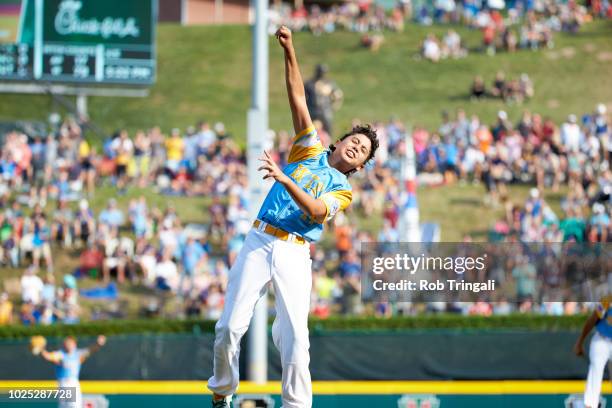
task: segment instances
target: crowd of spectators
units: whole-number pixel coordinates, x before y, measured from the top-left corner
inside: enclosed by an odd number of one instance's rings
[[[478,48],[492,56],[500,50],[514,53],[518,48],[534,50],[554,47],[554,32],[576,33],[582,25],[595,18],[612,18],[612,6],[608,0],[587,2],[584,6],[573,0],[566,2],[552,0],[534,1],[497,0],[481,1],[469,0],[465,1],[445,0],[428,1],[414,0],[402,0],[389,10],[374,1],[363,0],[332,5],[325,7],[315,4],[307,8],[304,4],[294,9],[289,3],[275,2],[270,9],[269,31],[271,35],[283,24],[295,31],[308,31],[317,36],[341,30],[362,33],[360,44],[376,53],[384,42],[384,30],[403,32],[405,24],[412,21],[421,25],[442,24],[447,23],[460,24],[482,33],[482,44]],[[431,33],[421,42],[420,56],[434,62],[447,58],[460,58],[467,55],[469,49],[454,30],[450,30],[441,40]]]
[[[444,112],[438,131],[431,132],[417,126],[412,133],[421,183],[482,183],[487,191],[484,204],[502,209],[505,215],[496,221],[486,237],[488,241],[503,243],[548,243],[552,245],[565,242],[590,243],[612,243],[612,172],[610,168],[612,137],[606,105],[598,104],[593,112],[587,112],[579,118],[572,114],[562,123],[557,123],[536,113],[526,112],[513,123],[505,112],[500,111],[497,120],[489,125],[483,124],[478,116],[474,115],[469,118],[463,110],[458,110],[454,119]],[[550,288],[560,291],[559,286],[574,264],[560,261],[562,257],[554,253],[550,263],[536,268],[536,262],[542,260],[542,256],[528,257],[519,253],[502,270],[517,286],[515,297],[522,300],[516,304],[505,299],[501,310],[498,298],[484,297],[477,303],[454,304],[450,302],[428,303],[433,310],[483,314],[534,311],[555,314],[578,312],[584,304],[574,301],[579,290],[591,289],[600,283],[595,276],[585,279],[584,284],[560,295],[551,295]],[[513,198],[507,189],[510,184],[533,185],[525,202]],[[555,211],[543,197],[546,191],[564,192],[559,209]],[[387,218],[385,211],[386,228],[393,228],[393,218]],[[396,238],[397,230],[385,233]],[[465,236],[466,241],[471,242],[475,237]],[[387,195],[384,202],[394,200]],[[580,256],[586,256],[587,246]],[[609,270],[609,263],[601,270]],[[551,303],[541,301],[548,298]]]
[[[78,321],[82,317],[78,298],[117,300],[119,294],[133,286],[147,289],[154,301],[140,305],[145,316],[162,313],[165,303],[178,300],[181,313],[216,318],[222,309],[227,274],[250,227],[247,192],[247,173],[244,152],[233,143],[220,122],[212,128],[206,121],[183,132],[173,128],[167,136],[158,128],[136,132],[133,137],[121,130],[104,142],[100,153],[83,138],[79,124],[68,119],[50,137],[28,137],[18,132],[7,133],[2,146],[0,213],[0,261],[7,267],[25,270],[16,290],[5,282],[5,291],[21,293],[19,317],[24,324]],[[486,189],[485,205],[505,209],[505,215],[492,226],[488,240],[500,242],[611,242],[612,136],[606,106],[601,104],[579,118],[571,114],[563,124],[529,111],[513,121],[501,110],[491,125],[459,109],[454,116],[444,112],[439,127],[431,131],[417,125],[411,130],[420,184],[481,183]],[[375,122],[381,145],[369,170],[352,176],[353,203],[348,212],[337,215],[328,227],[331,240],[313,248],[313,314],[324,317],[334,313],[373,313],[384,317],[391,313],[417,313],[417,304],[401,311],[384,302],[369,304],[361,302],[360,242],[394,242],[400,240],[399,220],[404,198],[399,180],[408,129],[397,117],[386,122]],[[111,183],[120,196],[133,186],[149,186],[159,194],[170,196],[208,196],[211,200],[206,224],[189,223],[171,203],[156,207],[144,197],[132,198],[121,206],[115,198],[105,199],[104,208],[93,211],[97,187]],[[290,144],[288,132],[271,132],[269,147],[274,143],[275,159],[283,166],[287,161]],[[359,216],[382,218],[383,227],[377,232],[357,230],[355,220]],[[533,185],[528,201],[519,202],[508,195],[508,184]],[[58,270],[56,262],[74,250],[80,260],[74,271]],[[543,200],[546,191],[564,191],[560,212],[556,212]],[[0,300],[0,322],[8,322],[14,312],[10,299],[3,295]],[[94,280],[95,286],[78,289],[83,276]],[[320,127],[321,138],[326,146],[330,143],[329,135]]]
[[[504,71],[499,71],[496,75],[490,87],[488,89],[484,80],[480,75],[475,77],[470,88],[470,98],[473,100],[479,100],[489,98],[501,99],[508,104],[517,103],[519,104],[532,98],[535,94],[535,88],[533,83],[528,74],[522,73],[519,78],[513,79],[506,79]]]
[[[396,7],[389,13],[381,6],[369,1],[360,1],[335,4],[325,9],[318,5],[313,5],[308,9],[304,6],[293,8],[289,3],[274,3],[269,11],[269,31],[271,35],[282,25],[288,26],[293,31],[308,31],[316,35],[328,34],[337,31],[348,31],[360,33],[385,30],[402,31],[404,27],[405,15],[407,11],[401,6]]]
[[[202,315],[213,318],[218,316],[222,308],[227,272],[250,225],[246,208],[246,168],[243,153],[226,134],[223,124],[217,123],[212,130],[207,121],[182,133],[174,128],[167,137],[157,128],[137,132],[132,139],[123,129],[105,140],[100,153],[83,138],[81,126],[75,120],[68,119],[46,138],[13,131],[5,134],[2,147],[0,194],[0,263],[6,267],[26,269],[19,283],[11,287],[10,279],[2,280],[6,289],[21,293],[20,320],[25,324],[79,321],[79,297],[117,301],[126,281],[147,288],[162,303],[173,294],[186,305],[184,313],[194,314],[199,309]],[[184,224],[174,206],[169,203],[165,208],[151,207],[144,196],[130,200],[126,210],[112,197],[100,211],[94,211],[90,203],[96,200],[96,189],[106,184],[112,185],[120,197],[132,186],[152,186],[154,191],[167,196],[211,196],[210,221],[207,225]],[[75,250],[79,261],[76,270],[67,272],[65,262],[59,271],[54,266],[58,254],[70,254]],[[100,281],[97,287],[77,290],[78,278],[86,276]],[[4,295],[0,307],[6,323],[14,311],[11,300]],[[55,278],[65,278],[62,286],[54,287]],[[151,304],[143,305],[146,313],[152,314]]]
[[[437,62],[443,59],[449,58],[456,59],[465,57],[467,54],[467,49],[463,46],[461,38],[457,32],[451,29],[446,34],[441,41],[433,34],[428,35],[423,42],[421,49],[421,55],[426,59],[432,62]]]
[[[428,1],[416,0],[401,0],[393,7],[387,9],[373,1],[364,0],[335,4],[325,7],[318,5],[292,7],[289,3],[275,2],[269,10],[269,31],[272,35],[281,25],[285,25],[294,31],[308,31],[316,35],[335,32],[339,30],[363,33],[371,31],[403,31],[405,23],[412,21],[424,25],[451,23],[460,24],[482,31],[484,48],[490,53],[500,48],[512,51],[518,46],[533,49],[552,45],[552,33],[560,31],[574,33],[585,23],[594,18],[612,18],[612,6],[609,1],[591,1],[584,5],[579,4],[574,0],[566,2],[552,0],[536,1],[511,1],[497,0],[481,1],[469,0],[465,1],[445,0]]]

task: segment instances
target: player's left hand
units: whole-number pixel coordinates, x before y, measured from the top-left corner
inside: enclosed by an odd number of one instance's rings
[[[582,342],[576,342],[574,346],[574,353],[579,357],[584,355],[584,348]]]
[[[282,182],[288,177],[285,175],[274,161],[268,152],[264,151],[264,155],[258,160],[263,162],[262,166],[257,169],[260,171],[265,169],[266,173],[263,177],[263,179],[271,178],[277,181]]]
[[[103,335],[99,335],[97,338],[97,344],[101,347],[105,345],[106,343],[106,337]]]

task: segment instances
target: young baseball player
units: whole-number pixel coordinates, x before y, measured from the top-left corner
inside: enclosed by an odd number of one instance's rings
[[[76,394],[74,402],[61,401],[59,405],[60,408],[82,408],[83,404],[82,399],[82,395],[79,382],[79,376],[82,363],[106,343],[106,336],[99,335],[97,339],[96,343],[86,349],[78,349],[76,339],[70,335],[64,339],[63,350],[50,352],[45,349],[46,341],[42,341],[40,345],[32,350],[34,354],[39,354],[46,360],[56,365],[56,375],[60,389],[67,388],[73,388]]]
[[[373,157],[378,145],[376,134],[369,126],[355,127],[327,150],[322,145],[312,124],[306,103],[304,87],[292,42],[292,34],[288,28],[282,26],[275,35],[284,51],[286,83],[295,131],[287,166],[282,171],[266,151],[261,159],[264,178],[275,181],[260,210],[252,230],[248,233],[243,247],[230,271],[224,310],[215,328],[214,363],[213,375],[207,383],[213,394],[213,408],[230,407],[230,400],[237,388],[239,380],[238,364],[240,340],[247,330],[256,303],[265,292],[267,283],[271,281],[274,287],[276,316],[272,329],[273,340],[280,353],[282,369],[282,394],[283,408],[311,408],[312,394],[309,367],[309,342],[307,322],[311,288],[311,263],[308,244],[319,239],[323,229],[323,223],[348,206],[353,198],[347,176],[363,167]]]
[[[589,368],[586,383],[586,387],[584,395],[584,404],[586,408],[597,408],[599,405],[601,389],[605,366],[612,357],[612,306],[608,298],[604,298],[597,306],[594,312],[588,318],[583,327],[581,334],[574,347],[574,351],[577,356],[584,356],[584,349],[583,344],[586,338],[595,326],[596,331],[591,340],[589,352]]]

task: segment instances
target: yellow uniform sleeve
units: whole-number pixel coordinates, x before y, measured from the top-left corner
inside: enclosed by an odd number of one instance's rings
[[[317,156],[325,150],[313,125],[299,132],[294,138],[292,146],[287,163],[293,163],[305,160]]]
[[[325,204],[327,210],[325,218],[325,221],[329,221],[336,215],[338,211],[342,211],[346,209],[350,204],[352,200],[352,192],[348,190],[337,190],[339,191],[334,191],[323,194],[320,198],[322,199]]]
[[[58,351],[53,351],[55,352],[50,352],[49,355],[50,358],[53,363],[58,364],[62,361],[62,354]]]

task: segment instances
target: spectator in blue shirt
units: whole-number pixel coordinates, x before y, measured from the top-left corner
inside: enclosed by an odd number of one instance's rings
[[[607,242],[608,236],[608,232],[610,225],[610,216],[606,213],[604,204],[599,203],[595,203],[593,206],[593,214],[590,220],[589,242]]]
[[[117,229],[124,224],[124,216],[122,212],[117,207],[117,203],[115,199],[110,199],[107,208],[100,213],[99,218],[99,222],[107,225],[113,229]]]
[[[52,271],[53,267],[50,244],[50,229],[47,224],[45,215],[41,214],[36,219],[34,227],[34,234],[32,243],[33,245],[33,264],[39,268],[41,255],[45,260],[48,271]]]
[[[200,243],[196,241],[193,235],[189,235],[183,249],[181,259],[183,268],[179,283],[179,294],[183,294],[183,283],[186,277],[190,283],[186,293],[190,293],[193,288],[193,279],[198,270],[206,263],[207,257],[207,253]]]
[[[350,249],[346,254],[342,262],[339,267],[340,274],[342,278],[346,278],[354,276],[359,276],[361,272],[361,266],[359,260],[355,251]]]

